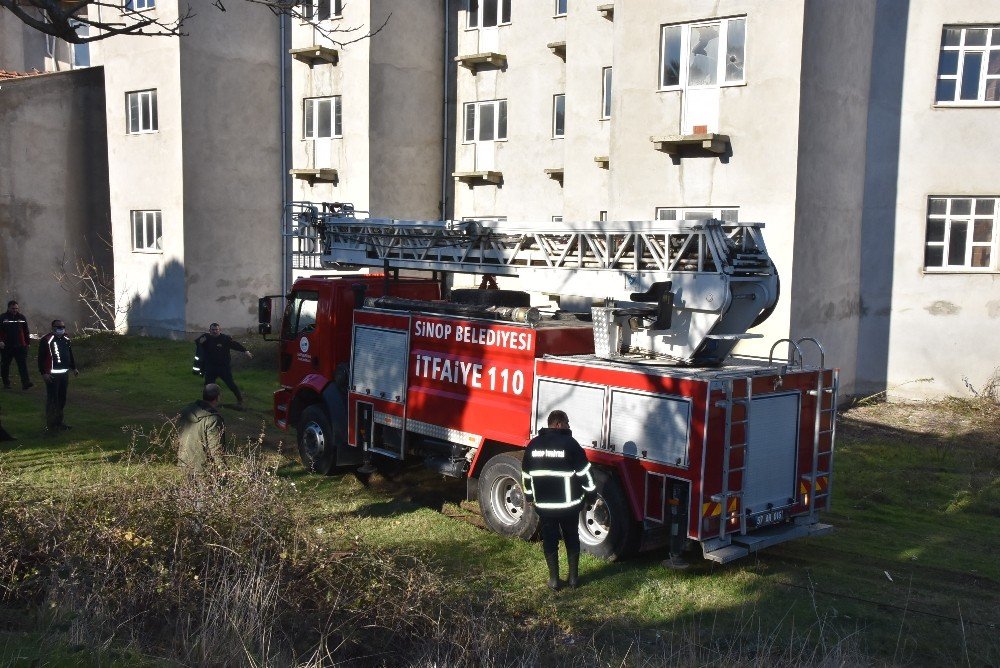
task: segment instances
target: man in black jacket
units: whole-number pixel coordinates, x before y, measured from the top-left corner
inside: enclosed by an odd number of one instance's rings
[[[19,305],[16,300],[10,300],[7,305],[7,311],[0,316],[0,374],[4,389],[10,389],[10,367],[12,361],[16,362],[20,377],[22,388],[26,390],[33,386],[28,377],[27,360],[27,353],[30,342],[27,320],[20,312]]]
[[[541,428],[538,435],[529,443],[522,462],[522,484],[526,497],[533,502],[541,521],[542,543],[549,574],[548,587],[554,590],[560,589],[558,554],[560,532],[566,545],[569,570],[568,584],[572,589],[578,585],[578,570],[580,547],[578,528],[579,516],[586,495],[594,493],[596,489],[585,452],[572,435],[567,414],[560,410],[553,410],[548,417],[548,428]]]
[[[68,392],[68,375],[72,371],[75,375],[79,375],[75,362],[70,340],[65,334],[66,330],[63,321],[58,319],[51,322],[52,330],[39,341],[38,365],[39,371],[46,383],[46,427],[50,433],[71,428],[63,422],[63,414]]]
[[[230,351],[235,350],[244,354],[248,359],[252,359],[252,354],[242,345],[227,335],[222,333],[219,323],[211,323],[208,333],[203,334],[196,339],[197,357],[204,375],[204,385],[214,384],[217,379],[222,380],[234,394],[237,400],[237,410],[244,410],[243,397],[232,376]]]

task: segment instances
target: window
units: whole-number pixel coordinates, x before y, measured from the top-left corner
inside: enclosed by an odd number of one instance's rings
[[[998,215],[1000,215],[1000,197],[930,197],[928,205],[924,266],[929,270],[988,270],[994,268],[996,263],[994,250],[997,244]]]
[[[141,11],[155,8],[155,0],[126,0],[125,5],[124,4],[126,11]]]
[[[721,220],[727,222],[738,222],[738,208],[689,207],[658,207],[655,212],[655,218],[658,220],[668,220],[672,221],[683,220],[691,220],[712,219]]]
[[[466,0],[467,28],[476,28],[480,27],[487,28],[511,23],[511,0]]]
[[[131,92],[126,94],[127,102],[127,133],[132,134],[156,132],[158,128],[157,95],[156,89]]]
[[[292,294],[286,305],[281,338],[287,340],[293,339],[302,334],[307,334],[313,331],[317,322],[318,304],[318,292],[299,291]]]
[[[487,141],[507,140],[507,100],[498,100],[496,101],[465,103],[465,126],[464,143]]]
[[[132,252],[162,253],[162,224],[161,211],[146,210],[148,211],[135,210],[131,212],[132,234]]]
[[[567,13],[567,8],[568,0],[555,0],[555,8],[554,12],[555,16],[565,16]]]
[[[661,64],[659,85],[661,89],[677,89],[700,86],[719,86],[739,84],[745,82],[745,43],[746,21],[745,16],[700,23],[663,26],[661,30]]]
[[[72,44],[73,54],[73,68],[90,67],[90,46],[88,42],[81,44]],[[70,25],[74,28],[77,35],[82,38],[86,38],[90,36],[89,25],[78,21],[71,20]]]
[[[612,67],[605,67],[602,71],[602,104],[601,119],[607,119],[611,117],[611,102],[612,80]]]
[[[302,18],[308,21],[311,20],[320,21],[342,16],[343,8],[343,0],[302,0],[301,5],[301,12]]]
[[[561,138],[565,136],[565,94],[555,94],[553,98],[552,127],[552,138]]]
[[[316,139],[336,137],[342,137],[341,96],[318,98],[307,98],[303,100],[304,108],[304,125],[303,138],[308,139]]]
[[[608,212],[606,211],[599,211],[599,221],[604,222],[608,221]]]
[[[983,103],[995,104],[1000,103],[1000,25],[988,26],[947,26],[943,28],[936,94],[936,102],[945,104],[952,103],[968,104]]]
[[[563,216],[559,215],[555,215],[551,217],[551,222],[563,222]]]

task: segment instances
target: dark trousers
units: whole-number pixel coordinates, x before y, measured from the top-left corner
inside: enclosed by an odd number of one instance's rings
[[[49,429],[63,424],[63,414],[67,399],[68,385],[68,374],[65,373],[61,374],[51,374],[50,381],[46,383],[46,425]]]
[[[232,372],[231,368],[221,368],[205,367],[204,374],[204,384],[215,383],[217,379],[222,380],[233,393],[239,403],[242,403],[243,398],[241,393],[233,378]]]
[[[580,553],[580,542],[578,530],[579,512],[549,517],[544,516],[540,517],[543,551],[546,555],[558,552],[559,541],[561,533],[568,554]]]
[[[0,350],[0,376],[5,387],[10,385],[10,367],[12,361],[16,361],[21,381],[22,387],[28,386],[29,380],[27,366],[27,349],[23,347],[13,348],[6,347]]]

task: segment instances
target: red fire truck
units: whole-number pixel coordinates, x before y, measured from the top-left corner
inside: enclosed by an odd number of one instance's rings
[[[349,205],[299,204],[293,214],[294,242],[332,267],[382,266],[382,275],[358,273],[300,278],[287,296],[280,326],[280,388],[273,397],[276,425],[295,429],[303,465],[317,474],[372,464],[373,459],[420,460],[437,473],[465,479],[488,527],[504,535],[531,539],[539,523],[519,484],[523,449],[553,409],[565,409],[594,469],[598,493],[579,515],[584,550],[609,559],[664,545],[675,559],[687,545],[698,543],[705,558],[724,563],[777,543],[832,531],[817,515],[830,506],[838,375],[825,361],[821,345],[811,338],[775,342],[769,359],[734,358],[732,348],[771,313],[778,296],[778,277],[762,240],[762,224],[712,221],[515,225],[501,221],[399,221],[359,217]],[[527,293],[494,289],[493,275],[526,277],[560,306],[534,309]],[[487,275],[481,289],[447,290],[450,272]],[[260,304],[261,333],[271,333],[272,296]],[[434,272],[421,277],[399,275],[402,269]]]

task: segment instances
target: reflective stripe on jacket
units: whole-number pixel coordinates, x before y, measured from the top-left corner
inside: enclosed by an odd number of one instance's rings
[[[540,430],[539,435],[529,443],[522,462],[522,484],[526,497],[533,502],[540,515],[579,512],[582,506],[585,493],[596,489],[591,472],[591,466],[583,449],[572,436],[571,429],[544,428]]]
[[[65,336],[60,337],[50,332],[43,337],[39,343],[38,366],[39,372],[44,375],[49,374],[56,375],[65,374],[72,370],[76,369],[71,343],[69,338]]]

